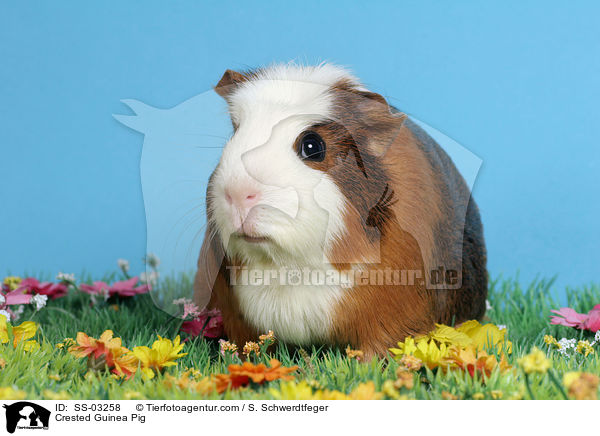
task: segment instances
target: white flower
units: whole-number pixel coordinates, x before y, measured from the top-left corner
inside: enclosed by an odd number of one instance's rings
[[[0,306],[3,306],[6,302],[6,297],[5,299],[4,295],[0,294]]]
[[[118,259],[117,262],[118,267],[125,273],[127,273],[129,270],[129,261],[125,259]]]
[[[75,282],[75,277],[73,273],[69,274],[61,272],[59,272],[56,278],[56,280],[61,281],[72,283]]]
[[[594,340],[592,343],[592,345],[596,344],[596,343],[600,342],[600,330],[599,330],[595,333]]]
[[[20,316],[24,311],[24,305],[19,305],[17,309],[15,310],[14,308],[12,311],[12,320],[13,322],[17,321],[20,317]]]
[[[489,311],[493,309],[493,308],[490,303],[489,300],[486,299],[486,311]]]
[[[152,271],[148,273],[143,271],[140,275],[140,280],[142,283],[146,283],[150,285],[155,285],[158,279],[159,275],[160,274],[156,271]]]
[[[506,330],[507,329],[506,325],[497,325],[498,329],[502,331],[502,330]]]
[[[92,305],[94,305],[98,304],[98,296],[101,300],[101,301],[105,302],[109,299],[110,295],[110,291],[106,288],[102,288],[98,293],[99,294],[92,294],[90,299],[92,303]]]
[[[6,321],[9,322],[10,322],[11,318],[10,313],[7,311],[2,309],[1,311],[0,309],[0,315],[4,315],[6,317]]]
[[[559,353],[560,353],[565,356],[569,354],[568,351],[571,349],[575,349],[575,348],[577,344],[577,340],[575,339],[571,339],[563,338],[558,341],[559,348],[558,349]]]
[[[45,307],[48,299],[47,295],[36,294],[38,295],[34,295],[31,299],[31,304],[34,304],[36,308],[36,311],[38,311],[44,307]]]
[[[145,263],[153,269],[157,269],[160,264],[160,259],[155,254],[151,253],[149,253],[144,260]]]

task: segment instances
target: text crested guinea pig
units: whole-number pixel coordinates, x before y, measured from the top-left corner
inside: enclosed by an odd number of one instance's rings
[[[227,103],[234,130],[210,179],[207,190],[207,226],[194,285],[196,302],[201,306],[221,310],[226,333],[231,340],[241,345],[270,330],[284,343],[303,346],[312,345],[350,346],[364,351],[369,356],[383,354],[406,336],[427,333],[438,323],[455,324],[484,316],[487,291],[486,253],[479,211],[464,180],[446,153],[418,126],[378,94],[368,91],[348,70],[328,64],[311,67],[289,64],[242,72],[227,70],[214,89]]]

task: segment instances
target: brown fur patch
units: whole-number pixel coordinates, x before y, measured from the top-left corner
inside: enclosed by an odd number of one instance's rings
[[[391,113],[387,105],[382,105],[382,98],[366,97],[359,91],[353,94],[344,83],[333,89],[340,104],[335,116],[351,137],[345,139],[346,149],[360,155],[360,161],[368,163],[362,169],[357,159],[343,160],[327,172],[350,201],[345,216],[347,232],[335,245],[329,255],[335,263],[339,256],[348,263],[347,253],[352,253],[355,261],[367,270],[421,271],[421,276],[411,284],[396,285],[371,283],[362,284],[345,293],[336,306],[332,339],[334,343],[360,348],[368,354],[385,354],[389,346],[409,335],[424,333],[433,328],[435,321],[447,321],[449,314],[462,320],[464,312],[475,313],[468,308],[473,305],[481,308],[481,297],[473,298],[474,294],[486,294],[480,289],[475,291],[467,298],[455,298],[458,291],[432,290],[426,287],[430,272],[439,265],[460,264],[461,243],[452,239],[457,234],[441,235],[438,231],[450,217],[449,228],[456,226],[455,217],[460,222],[460,218],[444,213],[455,206],[449,202],[456,198],[443,196],[446,174],[438,172],[420,142],[405,124],[403,117]],[[379,257],[375,251],[378,247],[369,236],[370,226],[380,232]],[[323,132],[322,136],[332,136],[341,129],[328,127],[331,132]],[[460,247],[457,253],[447,251],[452,247]],[[378,257],[381,261],[375,264],[368,260]],[[467,192],[466,186],[454,186]]]

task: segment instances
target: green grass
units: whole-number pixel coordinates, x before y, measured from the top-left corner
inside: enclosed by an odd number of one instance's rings
[[[105,372],[96,373],[94,377],[85,377],[87,371],[86,360],[75,358],[66,351],[56,348],[55,344],[68,337],[74,338],[79,330],[97,338],[106,329],[112,329],[116,337],[121,337],[124,346],[151,345],[158,335],[173,339],[178,333],[181,321],[158,309],[148,294],[92,307],[89,296],[73,290],[66,297],[51,302],[38,313],[28,307],[17,323],[31,319],[40,325],[36,338],[42,347],[36,352],[25,352],[20,345],[14,350],[11,344],[0,345],[0,355],[7,363],[0,372],[0,388],[10,387],[23,391],[29,399],[51,398],[53,393],[66,392],[72,399],[112,399],[133,398],[166,399],[224,398],[231,399],[273,399],[270,388],[278,389],[279,381],[262,386],[256,386],[219,395],[215,393],[206,396],[187,390],[165,386],[164,373],[147,382],[138,372],[131,380],[117,380]],[[414,376],[414,389],[401,388],[400,394],[411,399],[439,399],[450,394],[462,399],[497,397],[500,391],[502,398],[529,398],[524,376],[517,363],[517,359],[530,351],[534,345],[547,352],[543,339],[545,333],[560,338],[593,339],[593,334],[549,324],[550,309],[564,306],[550,293],[551,281],[539,280],[524,288],[515,280],[498,280],[491,283],[489,297],[492,309],[488,311],[486,321],[507,326],[509,339],[513,342],[513,351],[508,361],[516,370],[503,373],[495,372],[486,381],[459,371],[422,370]],[[272,355],[286,366],[299,365],[295,380],[307,380],[323,389],[336,390],[347,393],[363,382],[372,381],[378,391],[386,380],[394,380],[398,365],[391,357],[363,363],[347,358],[343,350],[310,348],[298,353],[278,344]],[[204,375],[227,372],[227,363],[220,355],[215,341],[196,338],[186,343],[184,350],[188,354],[177,361],[178,365],[167,369],[166,373],[177,377],[189,367],[198,369]],[[548,351],[553,367],[552,372],[559,381],[566,371],[584,371],[600,375],[600,346],[596,346],[596,353],[588,356],[563,357],[558,352]],[[575,290],[567,290],[564,304],[583,312],[600,302],[600,289],[596,284]],[[537,399],[563,399],[560,387],[551,380],[550,374],[530,376],[530,388]],[[178,287],[190,288],[189,278],[167,281],[163,288],[167,294]],[[266,362],[269,356],[260,356]]]

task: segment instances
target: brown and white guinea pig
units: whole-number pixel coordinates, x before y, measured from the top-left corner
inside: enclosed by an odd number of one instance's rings
[[[234,130],[207,185],[207,228],[198,263],[193,295],[200,306],[221,309],[227,337],[241,345],[272,329],[282,342],[302,346],[316,344],[347,346],[363,350],[369,356],[386,354],[388,348],[409,335],[427,333],[437,323],[456,323],[483,317],[487,292],[486,254],[479,212],[464,181],[447,154],[424,131],[388,103],[381,95],[370,92],[344,69],[326,63],[315,67],[280,65],[247,72],[226,71],[214,90],[227,101]]]

